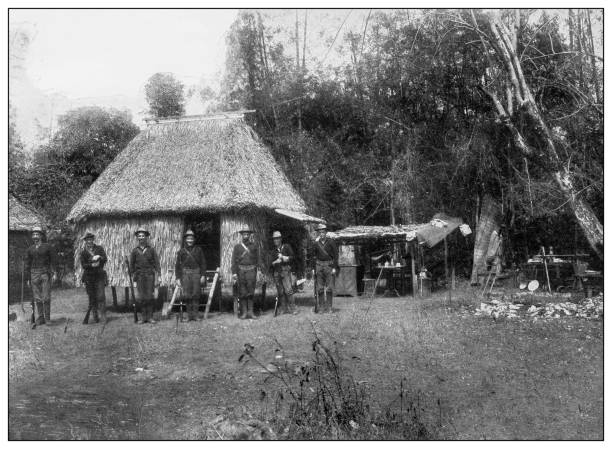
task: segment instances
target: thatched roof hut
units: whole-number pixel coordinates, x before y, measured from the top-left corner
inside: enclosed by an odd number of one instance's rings
[[[9,193],[9,231],[24,232],[28,232],[36,225],[44,227],[45,225],[45,220],[40,213],[24,205],[13,195]]]
[[[238,230],[245,224],[256,229],[255,239],[263,249],[267,243],[269,226],[288,220],[295,226],[301,221],[320,221],[304,214],[307,208],[268,150],[245,121],[242,114],[230,113],[205,117],[201,116],[159,121],[149,125],[121,152],[71,210],[67,218],[76,224],[76,235],[80,238],[87,230],[95,233],[109,255],[107,270],[111,285],[128,285],[123,260],[136,243],[133,233],[140,225],[151,231],[151,243],[161,256],[163,284],[173,282],[174,255],[182,243],[182,236],[187,227],[195,227],[205,242],[205,253],[212,270],[218,262],[225,280],[230,276],[230,259],[233,245],[239,241]],[[75,259],[78,279],[80,267]],[[307,217],[301,220],[295,216]]]

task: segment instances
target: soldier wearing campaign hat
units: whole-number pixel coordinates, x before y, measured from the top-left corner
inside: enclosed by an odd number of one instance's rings
[[[50,292],[52,284],[57,280],[57,257],[54,248],[49,244],[42,241],[44,233],[43,229],[39,226],[35,226],[31,231],[33,243],[26,251],[25,262],[25,273],[27,285],[31,287],[33,296],[33,303],[32,328],[50,322],[50,305],[51,299]]]
[[[292,247],[287,243],[282,243],[282,235],[279,231],[275,231],[272,236],[274,245],[272,250],[270,259],[272,260],[270,267],[272,271],[276,286],[280,308],[279,309],[281,313],[289,313],[296,314],[297,311],[293,294],[291,272],[291,267],[294,257],[294,253]]]
[[[240,299],[240,319],[255,319],[253,308],[254,304],[254,295],[258,270],[261,266],[261,256],[258,246],[252,241],[251,237],[254,233],[250,228],[245,228],[240,231],[242,242],[234,246],[232,256],[232,281],[238,284],[238,292]]]
[[[318,294],[321,304],[320,308],[322,312],[332,312],[333,288],[334,278],[338,270],[338,250],[335,242],[327,237],[327,228],[325,224],[319,224],[316,229],[318,234],[314,244],[315,258],[315,281]]]
[[[195,235],[192,230],[188,230],[184,235],[184,245],[177,253],[176,258],[175,271],[176,285],[183,288],[183,297],[187,303],[188,320],[193,321],[197,320],[201,288],[206,282],[206,261],[202,249],[199,247],[195,246]]]
[[[138,301],[141,308],[142,320],[138,323],[155,323],[155,320],[152,318],[155,286],[161,284],[161,269],[158,255],[153,247],[149,246],[148,241],[150,234],[145,228],[140,228],[134,233],[138,240],[138,246],[132,250],[129,260],[130,270],[133,275],[133,280],[137,288]]]
[[[87,232],[84,237],[85,246],[80,255],[80,260],[83,271],[82,281],[85,284],[89,302],[89,309],[93,314],[93,319],[97,324],[102,316],[102,322],[106,321],[105,293],[106,277],[104,266],[107,261],[107,257],[103,247],[94,243],[95,237],[91,232]],[[87,314],[82,324],[88,324],[89,313]]]

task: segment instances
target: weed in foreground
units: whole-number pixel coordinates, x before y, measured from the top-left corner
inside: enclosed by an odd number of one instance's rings
[[[277,438],[295,440],[351,439],[366,440],[429,440],[437,438],[437,426],[426,423],[422,417],[424,409],[420,401],[420,393],[409,392],[403,378],[400,382],[400,391],[396,400],[382,409],[374,408],[367,382],[357,382],[341,362],[342,358],[335,342],[332,350],[322,342],[315,330],[312,346],[313,357],[305,363],[296,363],[284,358],[282,347],[277,343],[274,363],[263,364],[256,356],[254,347],[247,343],[239,359],[244,364],[252,362],[258,365],[265,376],[263,383],[268,387],[259,391],[262,408],[262,418],[274,428]]]

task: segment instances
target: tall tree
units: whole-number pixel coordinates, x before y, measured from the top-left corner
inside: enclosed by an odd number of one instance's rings
[[[468,26],[480,37],[485,54],[492,55],[489,59],[490,73],[501,75],[499,78],[486,77],[481,89],[491,100],[500,120],[511,134],[514,146],[527,158],[537,153],[546,171],[564,195],[567,203],[581,227],[591,247],[599,257],[603,259],[603,226],[590,205],[575,185],[574,174],[565,156],[574,153],[563,137],[553,133],[534,97],[531,87],[527,81],[517,46],[520,29],[520,16],[513,17],[512,28],[506,25],[499,14],[484,15],[486,29],[481,28],[473,10]],[[551,56],[556,53],[554,46],[551,47]],[[466,27],[467,21],[460,21]]]
[[[176,79],[172,73],[159,73],[154,74],[150,77],[145,86],[145,93],[147,101],[149,105],[149,111],[155,118],[172,117],[184,115],[185,111],[185,104],[184,87],[183,83]]]

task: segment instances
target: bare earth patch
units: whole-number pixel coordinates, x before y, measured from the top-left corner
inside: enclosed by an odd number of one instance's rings
[[[273,361],[279,343],[286,358],[300,364],[312,358],[313,329],[331,346],[337,347],[345,366],[357,382],[368,387],[374,408],[382,411],[397,407],[401,380],[411,400],[419,403],[423,420],[436,428],[440,439],[603,439],[603,321],[566,316],[553,320],[497,320],[474,314],[481,302],[477,291],[466,287],[455,292],[449,305],[443,292],[428,299],[396,298],[375,298],[370,306],[369,298],[336,298],[334,315],[314,315],[306,297],[300,298],[300,315],[275,317],[267,310],[257,321],[237,320],[229,313],[213,314],[208,321],[177,324],[173,319],[153,325],[134,325],[130,314],[111,313],[107,325],[80,325],[87,307],[84,290],[66,290],[53,292],[52,325],[30,330],[25,322],[9,322],[9,439],[164,439],[291,438],[274,427],[274,407],[260,393],[271,388],[259,366],[237,362],[246,342],[254,346],[254,355],[265,364]]]

